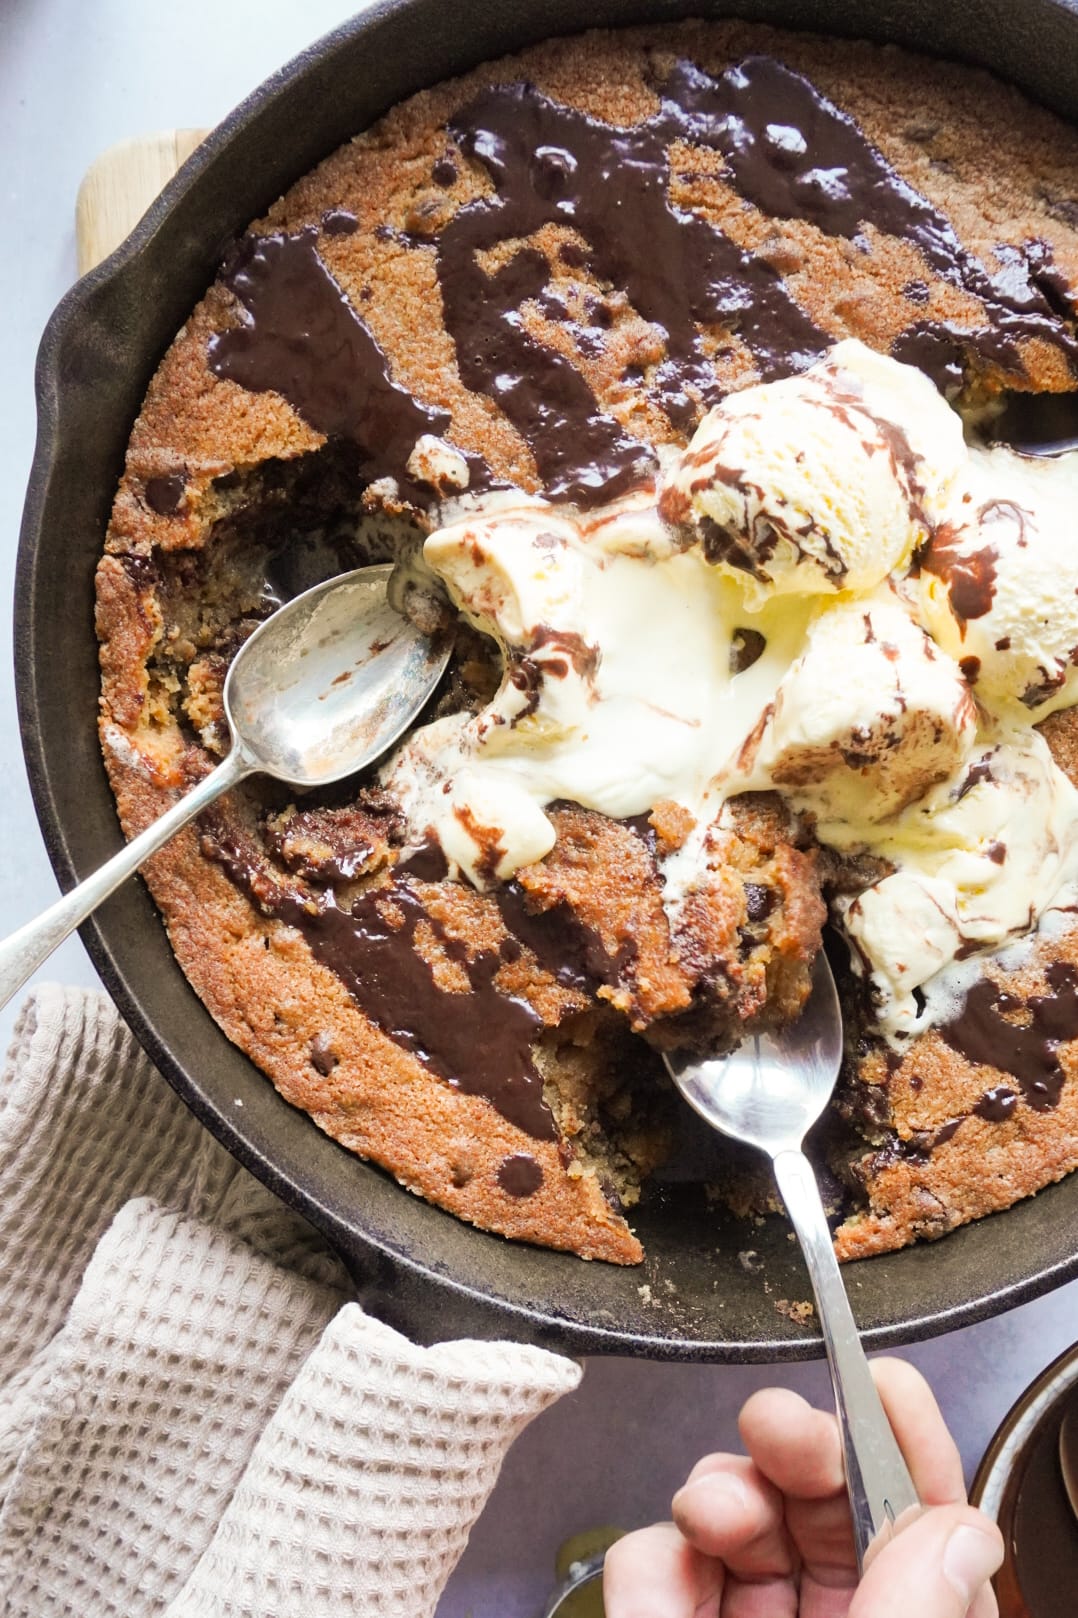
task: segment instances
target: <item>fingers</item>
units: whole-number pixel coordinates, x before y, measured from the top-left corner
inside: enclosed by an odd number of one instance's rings
[[[776,1389],[754,1394],[741,1412],[740,1431],[747,1450],[762,1474],[786,1497],[786,1527],[805,1565],[807,1575],[824,1586],[840,1586],[852,1582],[855,1556],[845,1489],[840,1440],[834,1416],[815,1410],[791,1391]],[[965,1492],[960,1456],[927,1383],[913,1366],[896,1358],[872,1361],[872,1371],[885,1409],[920,1496],[927,1506],[965,1502]]]
[[[964,1502],[966,1497],[961,1459],[929,1385],[913,1366],[903,1360],[884,1358],[873,1361],[871,1367],[881,1399],[922,1501],[929,1506]]]
[[[932,1508],[902,1531],[871,1562],[849,1608],[849,1618],[908,1618],[912,1609],[922,1618],[996,1618],[996,1601],[986,1583],[1003,1561],[1003,1541],[998,1529],[985,1515],[966,1505],[953,1504]]]
[[[604,1566],[603,1596],[606,1618],[718,1618],[724,1576],[722,1567],[689,1544],[673,1524],[658,1524],[630,1534],[615,1543],[607,1553]]]
[[[837,1425],[833,1416],[816,1410],[790,1390],[772,1389],[754,1395],[742,1410],[739,1425],[749,1458],[715,1454],[699,1461],[673,1502],[674,1521],[626,1537],[608,1555],[604,1589],[608,1618],[720,1618],[772,1618],[796,1611],[795,1572],[800,1568],[802,1608],[807,1594],[820,1615],[848,1611],[849,1618],[908,1618],[910,1595],[916,1591],[918,1618],[997,1618],[995,1599],[986,1581],[1002,1561],[1002,1540],[990,1520],[966,1506],[961,1461],[930,1389],[918,1372],[904,1361],[875,1360],[872,1369],[883,1404],[922,1500],[930,1508],[877,1554],[855,1594],[856,1564]]]
[[[784,1495],[786,1532],[804,1565],[805,1577],[826,1588],[850,1588],[856,1581],[856,1558],[837,1425],[833,1416],[815,1409],[790,1390],[774,1389],[760,1391],[744,1405],[739,1423],[742,1438],[759,1471]]]
[[[844,1482],[840,1444],[834,1417],[815,1410],[790,1390],[769,1389],[752,1396],[743,1408],[739,1424],[743,1442],[758,1467],[783,1493],[802,1500],[819,1500],[842,1490]],[[901,1360],[884,1358],[872,1361],[871,1369],[883,1404],[923,1502],[940,1505],[965,1500],[961,1459],[930,1388],[916,1368]]]
[[[739,1430],[747,1451],[762,1474],[783,1494],[806,1500],[824,1499],[844,1491],[844,1473],[836,1423],[832,1416],[813,1408],[799,1395],[787,1389],[765,1389],[749,1397],[739,1416]]]
[[[671,1503],[674,1521],[686,1539],[707,1556],[721,1559],[730,1572],[744,1579],[783,1578],[794,1572],[794,1559],[784,1523],[784,1503],[780,1492],[764,1477],[750,1459],[728,1455],[712,1455],[698,1463]]]

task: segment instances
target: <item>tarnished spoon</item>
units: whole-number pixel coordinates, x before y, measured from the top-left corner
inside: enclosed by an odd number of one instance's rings
[[[821,951],[814,968],[812,992],[798,1020],[774,1033],[752,1036],[726,1057],[699,1060],[677,1052],[665,1058],[668,1069],[681,1094],[713,1128],[772,1157],[776,1180],[801,1246],[811,1279],[835,1395],[859,1569],[874,1541],[888,1537],[897,1518],[920,1502],[873,1381],[841,1277],[812,1166],[802,1151],[802,1140],[831,1097],[840,1067],[843,1045],[841,1012],[830,966]]]
[[[120,884],[189,821],[222,794],[253,773],[263,772],[299,789],[329,785],[374,762],[401,736],[433,691],[449,659],[451,637],[432,641],[389,605],[386,592],[392,566],[382,563],[336,577],[294,598],[259,626],[238,652],[224,684],[224,706],[232,737],[232,749],[223,761],[171,809],[49,909],[0,944],[0,1006],[4,1005],[62,941]]]

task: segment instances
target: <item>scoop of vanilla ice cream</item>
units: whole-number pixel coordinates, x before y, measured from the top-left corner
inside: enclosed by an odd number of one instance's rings
[[[544,504],[521,499],[511,504],[494,503],[481,514],[470,514],[430,534],[422,549],[426,565],[443,580],[456,605],[475,626],[506,644],[524,645],[541,625],[574,618],[579,614],[580,570],[571,546],[577,534],[573,524]]]
[[[844,848],[866,840],[866,829],[888,819],[960,769],[976,742],[976,712],[969,688],[957,665],[939,650],[889,589],[868,599],[845,601],[821,610],[810,625],[804,649],[778,687],[772,719],[753,764],[753,780],[774,785],[800,807],[816,814],[820,839]]]
[[[937,994],[950,993],[946,970],[971,952],[996,947],[1027,930],[1078,878],[1078,791],[1055,763],[1042,736],[1032,729],[1016,729],[1003,740],[979,747],[962,775],[939,786],[877,833],[871,851],[893,866],[893,871],[852,900],[839,901],[845,927],[872,979],[880,1005],[880,1023],[889,1031],[911,1031],[925,1020],[925,1004],[913,992],[937,980]]]
[[[966,454],[960,419],[922,373],[849,340],[837,345],[825,359],[801,375],[749,388],[728,397],[704,417],[662,499],[665,518],[697,539],[710,563],[741,576],[750,606],[775,593],[811,594],[871,590],[906,560],[935,524]]]
[[[616,818],[634,816],[669,798],[691,808],[702,799],[714,774],[741,745],[798,649],[806,616],[797,603],[778,604],[754,616],[757,643],[747,667],[734,656],[735,637],[746,616],[740,592],[705,562],[699,550],[670,547],[651,493],[594,515],[568,517],[540,501],[503,501],[433,533],[424,544],[424,566],[443,580],[460,611],[502,646],[505,674],[495,698],[477,713],[450,716],[413,733],[384,768],[382,778],[398,798],[416,840],[433,830],[449,859],[481,887],[544,855],[555,840],[544,806],[564,798]]]
[[[989,709],[1024,713],[1030,723],[1078,700],[1078,453],[1037,460],[997,448],[973,451],[953,501],[951,517],[941,525],[924,554],[919,577],[920,609],[925,625],[939,644],[968,670],[979,700]]]

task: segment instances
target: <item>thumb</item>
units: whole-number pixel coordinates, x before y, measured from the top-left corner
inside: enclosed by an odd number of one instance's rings
[[[1003,1539],[996,1525],[980,1511],[966,1505],[949,1505],[929,1509],[900,1533],[873,1558],[850,1606],[847,1618],[909,1618],[911,1611],[924,1618],[995,1618],[998,1608],[987,1582],[1003,1561]]]

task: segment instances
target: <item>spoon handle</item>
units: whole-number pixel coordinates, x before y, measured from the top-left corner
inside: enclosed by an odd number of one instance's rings
[[[253,766],[239,748],[233,748],[227,758],[170,809],[94,872],[35,919],[23,926],[0,944],[0,1007],[4,1006],[33,973],[83,920],[152,854],[210,803],[253,771]]]
[[[775,1155],[774,1166],[777,1183],[802,1248],[811,1279],[833,1383],[859,1570],[863,1571],[868,1550],[880,1534],[890,1538],[891,1527],[905,1510],[920,1507],[917,1493],[879,1397],[860,1339],[835,1255],[813,1168],[801,1150],[788,1150]]]

